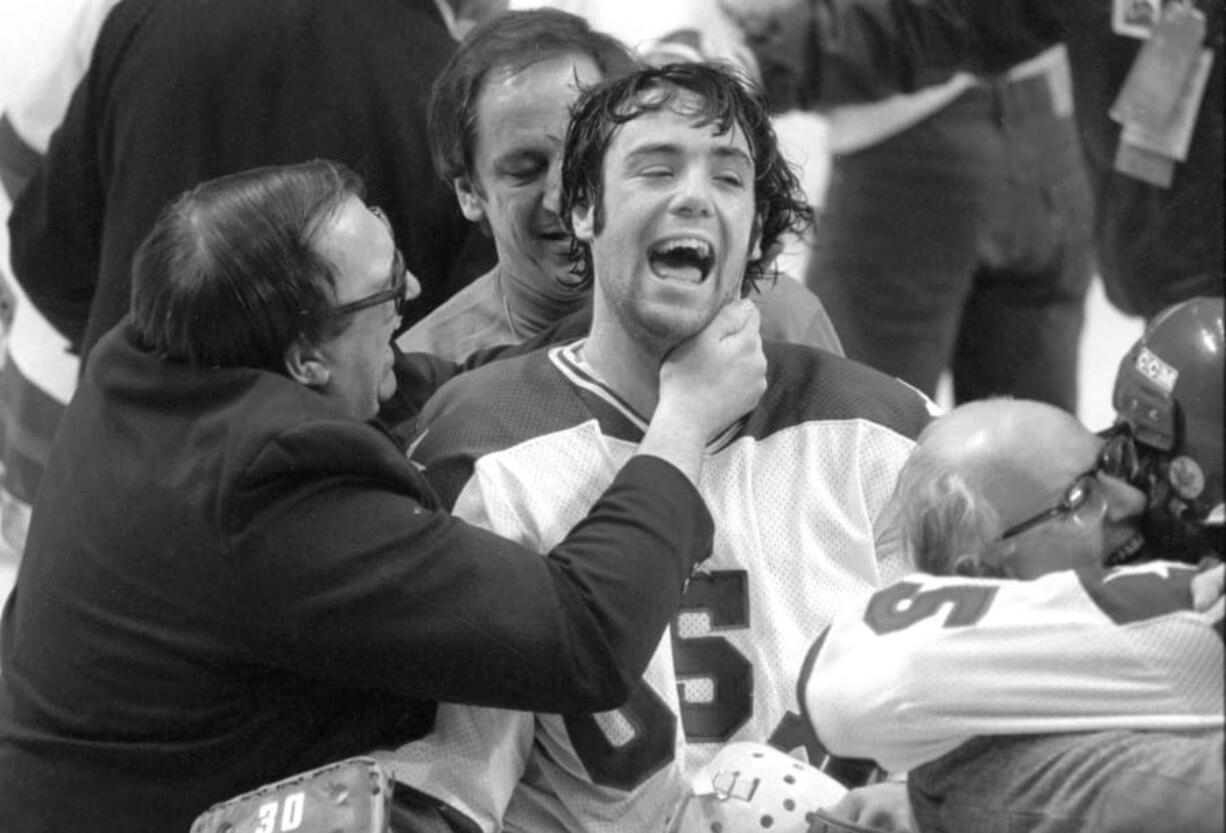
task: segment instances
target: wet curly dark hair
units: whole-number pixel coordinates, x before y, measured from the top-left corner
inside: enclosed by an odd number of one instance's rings
[[[646,114],[677,106],[677,99],[691,93],[699,102],[696,112],[687,101],[685,115],[692,115],[699,126],[714,124],[720,136],[739,126],[748,143],[755,170],[754,192],[755,210],[760,223],[760,258],[747,262],[743,288],[747,292],[759,279],[776,276],[772,264],[785,232],[803,233],[814,217],[797,175],[781,153],[762,91],[736,68],[718,62],[685,62],[645,68],[632,74],[592,85],[575,104],[565,142],[561,192],[561,218],[571,232],[572,209],[592,206],[595,232],[603,230],[603,164],[610,144],[620,126]],[[593,273],[589,246],[575,239],[575,273],[590,283]]]

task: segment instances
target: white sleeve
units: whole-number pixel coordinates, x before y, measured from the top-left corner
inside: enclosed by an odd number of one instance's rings
[[[890,771],[903,771],[938,757],[973,736],[1129,729],[1194,729],[1223,726],[1223,642],[1202,616],[1188,609],[1188,571],[1167,564],[1097,576],[1070,572],[1052,574],[1030,582],[981,580],[913,575],[842,611],[808,656],[799,686],[804,707],[821,742],[835,755],[873,759]]]
[[[389,766],[396,780],[448,803],[478,823],[483,833],[496,833],[502,829],[504,815],[513,793],[523,774],[534,737],[534,713],[446,703],[438,706],[434,728],[431,733],[396,750],[379,754],[379,759]],[[492,523],[479,477],[473,477],[457,499],[453,515],[531,546],[536,544]]]
[[[72,94],[88,67],[93,47],[106,15],[119,0],[75,0],[48,4],[37,12],[38,24],[30,34],[37,32],[38,44],[25,44],[26,81],[16,91],[16,95],[7,108],[7,113],[16,132],[33,149],[41,154],[46,152],[52,134],[62,121]]]
[[[533,738],[534,726],[532,713],[440,703],[431,734],[395,750],[377,753],[376,757],[389,767],[396,780],[444,801],[476,822],[484,833],[496,833],[502,829],[502,819],[513,792],[522,775]]]

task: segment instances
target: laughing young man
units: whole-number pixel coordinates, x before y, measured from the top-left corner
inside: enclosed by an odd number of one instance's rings
[[[794,695],[803,648],[840,605],[906,572],[888,500],[898,472],[930,414],[928,400],[892,378],[829,353],[795,345],[766,343],[769,388],[758,406],[710,437],[701,487],[717,519],[715,549],[706,569],[692,577],[682,613],[625,709],[597,714],[539,714],[443,707],[431,738],[399,751],[397,775],[454,805],[489,830],[661,830],[682,796],[687,777],[727,741],[770,738],[787,750],[805,746]],[[578,102],[566,139],[561,211],[582,247],[581,269],[594,283],[592,327],[586,339],[501,363],[494,374],[478,370],[442,390],[427,409],[415,453],[460,515],[543,551],[573,525],[633,447],[659,400],[655,369],[674,346],[751,288],[771,266],[765,257],[781,233],[808,218],[796,179],[782,159],[761,98],[739,78],[711,64],[678,64],[644,70],[593,88]]]

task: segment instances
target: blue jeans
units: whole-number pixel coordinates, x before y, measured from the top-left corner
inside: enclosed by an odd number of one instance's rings
[[[1078,353],[1085,295],[1094,270],[1092,250],[1093,201],[1072,117],[1057,114],[1044,77],[1012,82],[981,82],[923,121],[871,147],[835,158],[805,282],[826,306],[849,357],[865,362],[934,396],[942,370],[951,368],[957,402],[1004,394],[1042,400],[1075,412]]]
[[[1222,833],[1226,820],[1223,731],[1190,734],[1131,731],[977,738],[910,773],[908,783],[912,808],[922,833],[1174,833]]]

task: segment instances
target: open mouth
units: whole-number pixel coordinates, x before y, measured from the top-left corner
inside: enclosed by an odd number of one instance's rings
[[[569,247],[573,240],[572,235],[558,222],[548,222],[543,225],[536,226],[534,230],[534,236],[536,240],[552,248],[563,246]]]
[[[1117,566],[1131,563],[1141,554],[1145,547],[1145,538],[1139,533],[1130,538],[1122,545],[1109,554],[1105,561],[1106,566]]]
[[[700,239],[687,237],[670,239],[652,245],[648,251],[648,262],[653,274],[663,279],[699,284],[708,276],[714,263],[714,253],[710,244]]]

